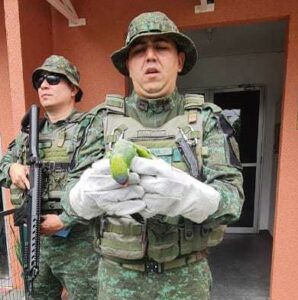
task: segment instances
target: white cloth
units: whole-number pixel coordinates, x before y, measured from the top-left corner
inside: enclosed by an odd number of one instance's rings
[[[157,214],[161,214],[169,216],[176,216],[181,215],[197,223],[201,223],[217,210],[220,198],[220,194],[212,187],[192,177],[186,173],[173,167],[167,163],[160,159],[153,159],[153,160],[136,157],[132,160],[131,170],[141,176],[141,180],[140,184],[144,188],[145,192],[143,199],[146,204],[146,209],[140,213],[147,218]]]
[[[146,205],[142,199],[145,190],[139,185],[140,181],[139,175],[133,172],[129,174],[129,180],[127,185],[125,186],[119,184],[114,180],[110,174],[110,165],[108,159],[103,159],[94,163],[91,168],[87,169],[82,175],[78,183],[70,190],[70,203],[74,211],[77,215],[86,219],[90,219],[106,213],[110,215],[120,215],[118,216],[133,214],[144,209]]]

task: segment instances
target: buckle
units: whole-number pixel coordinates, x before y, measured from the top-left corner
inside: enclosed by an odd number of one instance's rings
[[[145,262],[145,272],[150,273],[162,273],[163,271],[163,264],[161,263],[156,262],[152,261],[150,262]]]
[[[43,162],[42,165],[44,170],[47,171],[51,171],[55,170],[56,164],[54,161],[50,161],[48,162]]]

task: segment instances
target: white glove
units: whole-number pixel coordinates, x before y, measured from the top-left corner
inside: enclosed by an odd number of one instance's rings
[[[186,173],[173,167],[167,163],[160,159],[153,159],[153,160],[137,157],[133,159],[131,167],[132,171],[141,175],[141,186],[145,189],[145,194],[143,198],[146,204],[146,209],[140,213],[147,218],[157,214],[161,214],[169,216],[176,216],[181,215],[197,223],[201,223],[217,210],[220,198],[220,194],[212,187],[197,180]]]
[[[103,214],[106,213],[110,215],[120,215],[118,216],[133,214],[144,209],[146,205],[142,199],[145,190],[139,185],[140,181],[139,175],[135,173],[130,173],[129,178],[128,185],[124,186],[117,183],[110,174],[110,165],[108,159],[103,159],[93,164],[91,168],[87,169],[82,175],[78,183],[71,189],[69,197],[71,206],[77,215],[86,219],[90,219]]]

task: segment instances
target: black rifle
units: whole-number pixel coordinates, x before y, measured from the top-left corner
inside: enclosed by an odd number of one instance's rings
[[[25,202],[23,206],[25,211],[23,221],[19,218],[17,222],[15,217],[15,222],[19,227],[20,225],[21,243],[23,239],[23,263],[25,290],[26,299],[30,299],[33,292],[33,282],[38,274],[39,270],[40,244],[40,222],[41,198],[42,178],[41,174],[42,166],[39,156],[38,148],[39,134],[39,107],[32,105],[30,109],[26,113],[22,121],[22,130],[29,132],[29,169],[30,167],[29,176],[30,188],[27,192]]]
[[[22,261],[24,274],[25,294],[26,300],[31,299],[33,291],[33,282],[38,274],[39,270],[40,244],[40,233],[41,211],[42,179],[42,164],[39,157],[38,145],[39,137],[39,106],[33,105],[26,113],[21,123],[23,132],[27,132],[29,135],[29,143],[28,164],[30,169],[29,176],[30,188],[26,192],[26,197],[24,202],[21,207],[0,212],[0,218],[13,213],[14,213],[14,224],[19,227],[22,253]]]

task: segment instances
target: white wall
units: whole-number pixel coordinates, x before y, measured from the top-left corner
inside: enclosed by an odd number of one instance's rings
[[[273,23],[257,24],[232,27],[219,28],[210,31],[203,30],[186,33],[194,39],[196,44],[201,46],[201,56],[195,68],[187,75],[178,79],[178,88],[194,90],[203,88],[234,87],[243,84],[253,84],[265,86],[264,113],[264,121],[262,179],[262,183],[260,192],[259,213],[259,230],[268,229],[272,231],[274,212],[276,163],[273,163],[276,158],[273,151],[275,123],[278,123],[280,104],[283,92],[284,44],[285,23],[279,22]]]

